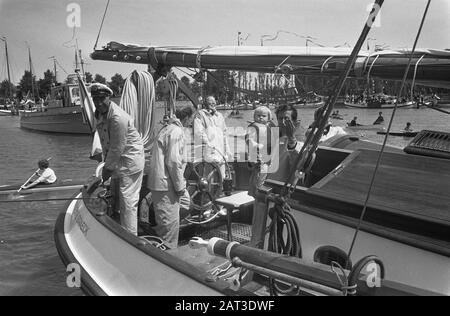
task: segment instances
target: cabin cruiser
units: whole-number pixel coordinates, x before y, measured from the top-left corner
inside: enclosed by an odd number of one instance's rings
[[[76,75],[69,75],[65,83],[57,85],[51,88],[49,99],[42,105],[36,108],[32,111],[22,112],[20,118],[20,127],[24,129],[43,132],[56,133],[79,134],[90,134],[90,129],[83,115],[82,109],[80,105],[80,93],[77,80]]]

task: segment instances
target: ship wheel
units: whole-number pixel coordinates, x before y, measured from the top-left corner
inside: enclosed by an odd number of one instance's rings
[[[222,194],[222,184],[223,180],[220,168],[216,163],[206,162],[202,161],[202,162],[193,163],[187,165],[185,176],[187,183],[187,189],[190,195],[192,208],[191,215],[186,218],[187,221],[196,224],[203,224],[212,220],[217,216],[219,209],[215,204],[215,200]]]

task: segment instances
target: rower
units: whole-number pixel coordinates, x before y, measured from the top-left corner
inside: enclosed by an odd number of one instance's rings
[[[352,126],[358,126],[357,122],[355,121],[357,121],[357,117],[355,116],[352,121],[347,125]]]
[[[28,182],[21,187],[23,190],[29,189],[38,185],[39,184],[52,184],[56,182],[57,178],[54,171],[50,168],[49,167],[49,163],[48,159],[41,159],[43,160],[39,160],[38,164],[39,168]],[[36,181],[31,179],[34,178],[37,177]]]
[[[411,127],[411,123],[409,122],[407,122],[406,127],[405,126],[404,131],[408,132],[412,132],[413,130]]]
[[[384,123],[384,117],[382,116],[382,112],[379,112],[379,114],[378,118],[374,121],[373,125],[379,125],[383,123]]]

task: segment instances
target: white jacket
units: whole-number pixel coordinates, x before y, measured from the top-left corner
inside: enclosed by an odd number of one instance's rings
[[[152,148],[152,150],[148,180],[148,186],[151,191],[173,191],[178,192],[186,188],[186,182],[184,177],[184,173],[186,165],[185,158],[185,142],[184,131],[181,122],[177,119],[171,119],[171,121],[161,129]]]
[[[213,147],[219,151],[219,153],[213,150],[211,153],[212,160],[219,163],[223,163],[223,155],[226,159],[230,152],[227,137],[227,129],[223,115],[217,111],[212,115],[206,108],[198,111],[194,121],[194,141],[195,147],[202,145],[208,148]]]
[[[104,168],[111,170],[117,175],[131,175],[143,171],[145,162],[143,143],[140,135],[134,126],[133,119],[123,110],[112,101],[107,115],[101,115],[98,119],[96,127],[99,135],[105,160],[105,164]]]

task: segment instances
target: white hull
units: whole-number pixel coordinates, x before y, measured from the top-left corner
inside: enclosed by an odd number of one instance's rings
[[[82,201],[72,201],[69,206],[64,216],[64,238],[70,251],[76,260],[97,286],[107,295],[147,295],[170,296],[174,295],[189,296],[193,295],[206,296],[221,295],[218,291],[206,285],[196,281],[191,277],[171,267],[138,248],[152,247],[151,251],[156,251],[158,255],[167,260],[175,259],[171,255],[148,244],[136,246],[143,241],[124,232],[132,240],[126,240],[107,228],[88,211]],[[61,255],[61,243],[58,247]],[[191,271],[196,270],[192,265]],[[81,194],[76,197],[81,198]]]

